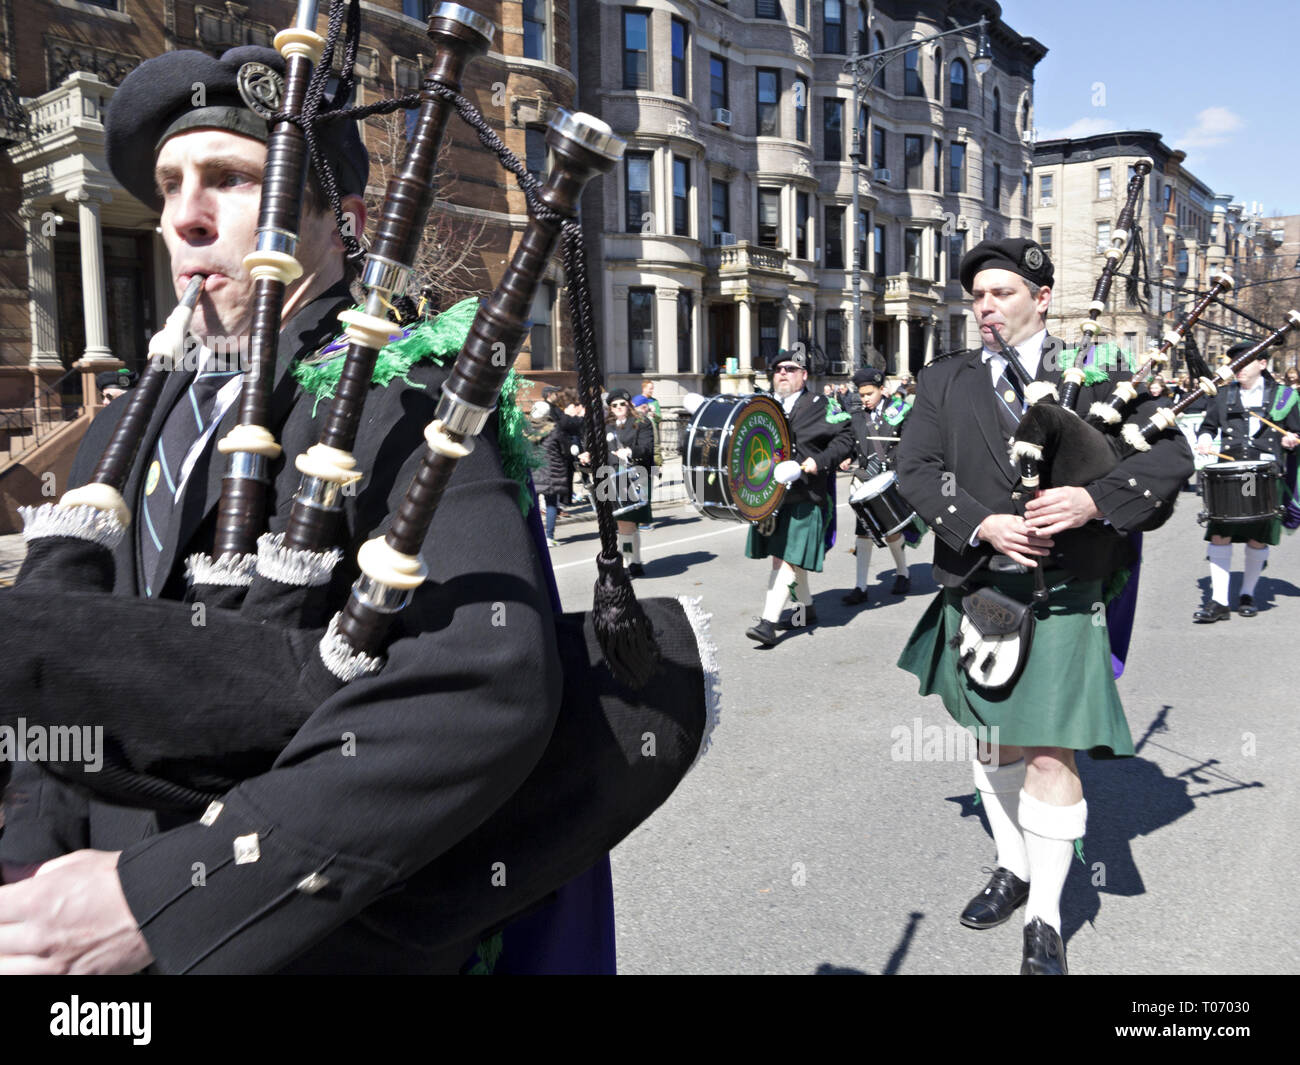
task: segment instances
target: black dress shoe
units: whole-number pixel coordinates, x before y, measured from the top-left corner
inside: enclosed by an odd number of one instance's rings
[[[959,920],[964,926],[982,930],[992,928],[1004,923],[1027,898],[1030,884],[1000,865],[994,872],[985,889],[971,900],[961,914]]]
[[[759,619],[757,623],[746,631],[746,636],[763,646],[769,647],[776,644],[777,638],[772,622],[765,619]]]
[[[1040,918],[1034,918],[1024,929],[1024,939],[1021,975],[1067,975],[1066,953],[1060,934]]]
[[[1194,622],[1204,624],[1230,619],[1232,611],[1225,605],[1212,600],[1193,613]]]
[[[817,624],[818,619],[815,606],[810,604],[803,607],[801,620],[796,624],[796,610],[785,611],[775,626],[778,630],[785,631],[812,627]]]
[[[1253,596],[1242,594],[1239,599],[1238,612],[1242,617],[1253,617],[1257,615],[1258,610],[1254,603]]]
[[[841,602],[845,605],[853,606],[868,602],[870,597],[866,589],[860,589],[855,587],[850,593],[842,598]]]
[[[908,594],[911,586],[910,576],[897,575],[891,589],[890,594],[899,596]]]

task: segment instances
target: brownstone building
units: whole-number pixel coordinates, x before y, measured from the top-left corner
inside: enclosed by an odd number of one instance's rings
[[[104,162],[103,116],[123,78],[144,59],[178,48],[218,53],[241,44],[269,45],[276,32],[291,23],[295,6],[291,0],[0,0],[0,292],[0,410],[9,417],[9,438],[22,435],[25,407],[60,405],[77,414],[81,393],[74,363],[116,359],[138,368],[150,337],[175,301],[156,215],[117,185]],[[462,0],[499,27],[490,52],[471,66],[464,90],[513,152],[535,170],[545,170],[544,124],[554,106],[572,107],[577,88],[570,66],[568,0]],[[488,291],[499,279],[527,218],[523,193],[467,126],[454,117],[448,127],[438,198],[417,280],[433,283],[443,305],[462,295]],[[417,91],[431,46],[424,29],[437,0],[364,0],[356,103]],[[556,312],[562,275],[556,267],[534,310],[534,331],[518,368],[536,372],[571,367],[571,355]],[[403,151],[404,122],[369,121],[372,204],[381,200],[385,176]],[[329,0],[321,0],[318,33],[325,30]],[[0,439],[0,465],[7,457]]]

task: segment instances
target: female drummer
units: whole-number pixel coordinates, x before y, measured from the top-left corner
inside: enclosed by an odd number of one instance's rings
[[[1295,390],[1280,384],[1264,371],[1268,355],[1262,350],[1257,359],[1248,362],[1238,373],[1235,382],[1221,388],[1208,404],[1196,450],[1205,455],[1216,451],[1232,461],[1270,461],[1287,471],[1283,496],[1294,499],[1296,484],[1294,455],[1283,462],[1283,451],[1292,452],[1300,442],[1300,399]],[[1257,583],[1268,557],[1269,547],[1280,542],[1281,518],[1275,513],[1251,522],[1224,522],[1211,515],[1206,534],[1211,581],[1211,600],[1193,614],[1195,623],[1211,623],[1230,618],[1228,599],[1233,543],[1245,542],[1243,577],[1237,612],[1244,617],[1254,617],[1258,612],[1253,599]],[[1229,347],[1227,357],[1231,361],[1253,346],[1249,340]],[[1283,434],[1261,419],[1266,419],[1287,430]],[[1214,447],[1215,432],[1222,433],[1221,445]]]
[[[611,443],[611,455],[617,457],[622,464],[638,470],[645,503],[628,513],[620,514],[617,522],[620,546],[629,577],[644,577],[640,551],[640,532],[637,526],[651,522],[650,483],[654,454],[654,431],[650,419],[637,413],[632,406],[630,393],[623,389],[614,389],[607,395],[607,430],[616,438]],[[619,483],[625,485],[629,482],[621,477]]]
[[[853,382],[862,403],[850,407],[856,443],[859,468],[854,480],[869,480],[892,467],[892,457],[911,407],[902,396],[887,397],[884,390],[885,374],[877,368],[861,368],[854,373]],[[841,600],[845,605],[856,606],[867,602],[872,548],[877,538],[862,516],[857,515],[855,550],[857,566],[855,588]],[[898,532],[884,538],[895,564],[896,576],[890,595],[904,595],[910,591],[910,575],[904,552],[904,532]]]

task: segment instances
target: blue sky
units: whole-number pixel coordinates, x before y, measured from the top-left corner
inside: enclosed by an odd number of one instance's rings
[[[1086,5],[1038,0],[1001,0],[1004,21],[1020,34],[1036,38],[1050,50],[1035,72],[1035,126],[1041,139],[1134,128],[1157,130],[1167,146],[1187,152],[1186,166],[1216,193],[1230,193],[1237,202],[1261,202],[1265,214],[1300,214],[1300,59],[1295,49],[1300,12],[1297,0],[1241,0],[1227,4],[1196,0],[1094,0]]]

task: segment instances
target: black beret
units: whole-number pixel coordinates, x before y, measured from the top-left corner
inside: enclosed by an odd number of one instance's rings
[[[98,373],[95,378],[95,382],[98,389],[114,388],[129,389],[134,385],[139,376],[136,372],[124,368],[120,370],[114,370]]]
[[[282,76],[286,66],[278,50],[260,46],[243,46],[226,51],[219,59],[197,51],[171,51],[138,65],[124,80],[110,103],[105,123],[107,161],[114,176],[132,195],[158,211],[162,205],[155,185],[154,168],[159,147],[170,136],[193,129],[223,129],[265,142],[269,133],[266,120],[249,107],[240,91],[239,74],[245,64],[263,64]],[[345,120],[320,125],[319,142],[338,179],[340,194],[364,194],[370,163],[355,121]]]
[[[808,361],[806,351],[801,345],[792,350],[784,350],[780,352],[774,365],[778,365],[782,363],[788,363],[796,365],[802,369],[807,370]]]
[[[960,278],[963,288],[969,293],[972,289],[974,278],[979,271],[987,269],[1004,269],[1023,277],[1033,285],[1051,287],[1055,278],[1052,262],[1039,244],[1027,238],[1015,238],[998,241],[985,240],[976,245],[963,257],[960,267]]]
[[[875,368],[867,367],[859,369],[855,372],[852,379],[855,386],[860,387],[866,385],[882,386],[885,380],[885,376],[882,370]]]
[[[631,405],[631,395],[626,389],[618,388],[609,392],[606,398],[606,404],[611,405],[617,401],[621,400]]]
[[[1255,346],[1260,342],[1247,340],[1239,342],[1228,348],[1225,354],[1229,362],[1235,361],[1240,356]],[[1267,353],[1267,346],[1260,351],[1256,357],[1259,360],[1265,360],[1269,357]]]

